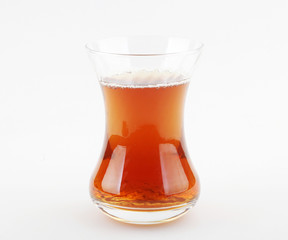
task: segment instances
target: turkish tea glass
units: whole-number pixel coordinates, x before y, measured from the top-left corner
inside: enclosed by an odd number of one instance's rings
[[[153,37],[133,37],[131,38],[112,38],[102,39],[86,45],[90,57],[94,64],[98,80],[101,86],[105,102],[106,116],[106,130],[103,150],[90,181],[90,193],[93,200],[104,213],[117,220],[130,223],[141,224],[154,224],[173,220],[187,212],[196,202],[199,195],[199,181],[196,173],[191,163],[185,143],[183,128],[183,112],[186,92],[196,63],[202,48],[202,44],[189,39],[179,38]]]

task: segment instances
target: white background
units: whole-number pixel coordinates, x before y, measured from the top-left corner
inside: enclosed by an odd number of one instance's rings
[[[199,1],[181,0],[104,0],[51,0],[47,1],[25,0],[1,0],[0,5],[0,190],[0,239],[148,239],[287,239],[288,197],[288,4],[286,0],[243,0],[239,1],[223,0],[203,0]],[[90,200],[88,192],[88,182],[101,150],[104,132],[104,112],[102,95],[91,64],[84,49],[85,43],[101,36],[134,35],[138,34],[187,36],[204,42],[205,46],[187,96],[185,117],[186,135],[191,157],[201,181],[202,191],[199,201],[193,210],[175,222],[151,227],[135,226],[116,222],[103,215]]]

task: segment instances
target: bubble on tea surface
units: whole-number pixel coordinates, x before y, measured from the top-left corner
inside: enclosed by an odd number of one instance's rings
[[[174,72],[153,70],[155,71],[140,70],[142,71],[129,72],[113,75],[108,77],[104,77],[101,82],[101,84],[112,87],[133,88],[137,88],[158,87],[165,87],[177,85],[187,83],[188,79],[181,74]]]

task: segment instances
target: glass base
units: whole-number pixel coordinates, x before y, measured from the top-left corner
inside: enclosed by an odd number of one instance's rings
[[[178,218],[187,213],[190,208],[196,204],[196,199],[192,202],[185,204],[167,208],[131,208],[112,205],[94,200],[93,200],[104,213],[108,216],[118,221],[133,224],[140,224],[144,225],[153,224],[158,224],[172,221]]]

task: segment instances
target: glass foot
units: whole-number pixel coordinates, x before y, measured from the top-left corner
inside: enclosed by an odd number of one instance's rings
[[[136,208],[121,207],[100,202],[93,200],[103,212],[108,216],[118,221],[133,224],[140,224],[144,225],[153,224],[158,224],[172,221],[180,217],[186,213],[191,207],[195,205],[195,201],[189,203],[168,208],[156,208],[151,209],[143,208],[142,209]]]

